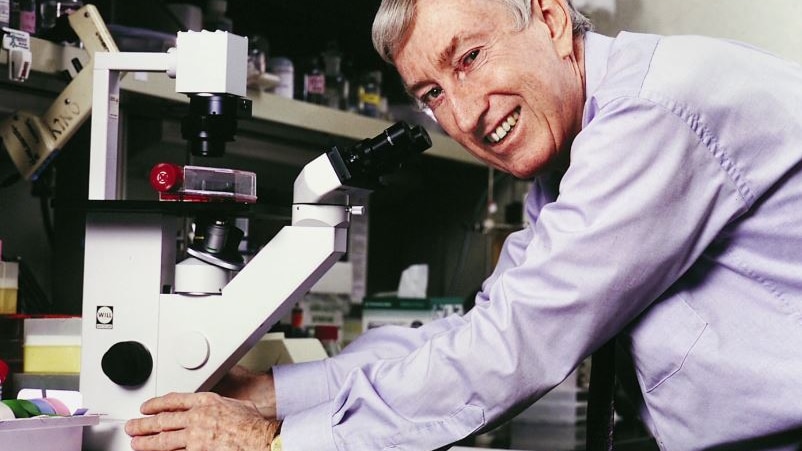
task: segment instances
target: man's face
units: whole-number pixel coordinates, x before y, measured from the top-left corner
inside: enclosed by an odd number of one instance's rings
[[[446,132],[478,158],[495,167],[521,178],[528,178],[554,161],[559,151],[565,148],[579,129],[584,96],[580,63],[575,56],[568,13],[557,0],[534,1],[532,20],[527,28],[516,31],[512,14],[499,2],[483,0],[419,0],[417,7],[416,20],[395,57],[394,62],[410,94],[428,106]]]

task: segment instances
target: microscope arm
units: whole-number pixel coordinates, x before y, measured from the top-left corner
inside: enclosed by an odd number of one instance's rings
[[[28,180],[35,180],[59,151],[73,136],[91,113],[92,101],[92,91],[94,52],[119,52],[95,5],[86,5],[68,16],[70,25],[80,39],[89,55],[89,62],[64,89],[42,116],[27,111],[17,111],[0,124],[0,137],[5,148],[18,171]]]
[[[349,149],[334,148],[306,165],[295,180],[292,225],[283,228],[222,290],[222,295],[197,298],[173,294],[161,296],[158,368],[156,385],[159,395],[175,391],[203,391],[211,389],[220,379],[274,324],[287,315],[289,311],[347,250],[347,230],[351,214],[362,214],[362,208],[349,206],[349,194],[367,191],[367,186],[377,184],[379,175],[396,169],[408,156],[419,153],[432,145],[424,129],[398,123],[375,138],[364,141]]]

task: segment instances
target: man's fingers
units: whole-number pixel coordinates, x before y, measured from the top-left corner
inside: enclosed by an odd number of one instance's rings
[[[203,405],[207,405],[218,399],[219,395],[211,393],[171,393],[163,396],[150,399],[143,404],[140,409],[141,413],[147,415],[153,415],[161,412],[180,411],[188,410],[193,407]]]
[[[150,435],[164,431],[174,431],[182,429],[186,427],[188,422],[187,414],[180,412],[164,412],[153,416],[130,420],[126,424],[125,431],[129,436],[146,435]]]
[[[147,436],[138,436],[133,438],[131,442],[132,449],[139,451],[173,451],[186,449],[186,429],[177,431],[165,432],[157,435]]]

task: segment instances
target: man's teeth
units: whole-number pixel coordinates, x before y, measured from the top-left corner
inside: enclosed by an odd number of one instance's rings
[[[520,115],[518,111],[515,111],[502,122],[497,128],[494,132],[487,136],[487,139],[492,143],[497,143],[501,141],[510,131],[515,126]]]

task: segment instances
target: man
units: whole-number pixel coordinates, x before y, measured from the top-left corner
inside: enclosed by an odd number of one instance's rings
[[[171,395],[146,402],[142,413],[157,415],[128,423],[135,449],[265,449],[277,433],[286,450],[433,450],[512,416],[560,383],[584,358],[616,335],[632,355],[645,405],[642,414],[662,450],[797,448],[802,439],[802,148],[802,68],[757,50],[707,38],[622,34],[613,39],[587,32],[587,24],[567,0],[384,0],[373,27],[376,49],[396,67],[411,95],[431,112],[445,131],[478,158],[517,177],[536,179],[525,209],[532,226],[509,237],[494,273],[486,280],[470,314],[446,318],[417,329],[380,328],[364,335],[336,358],[320,362],[274,368],[272,375],[233,374],[248,393],[220,391],[244,402],[208,394]],[[192,440],[200,426],[223,432],[240,424],[245,432],[232,447]]]

